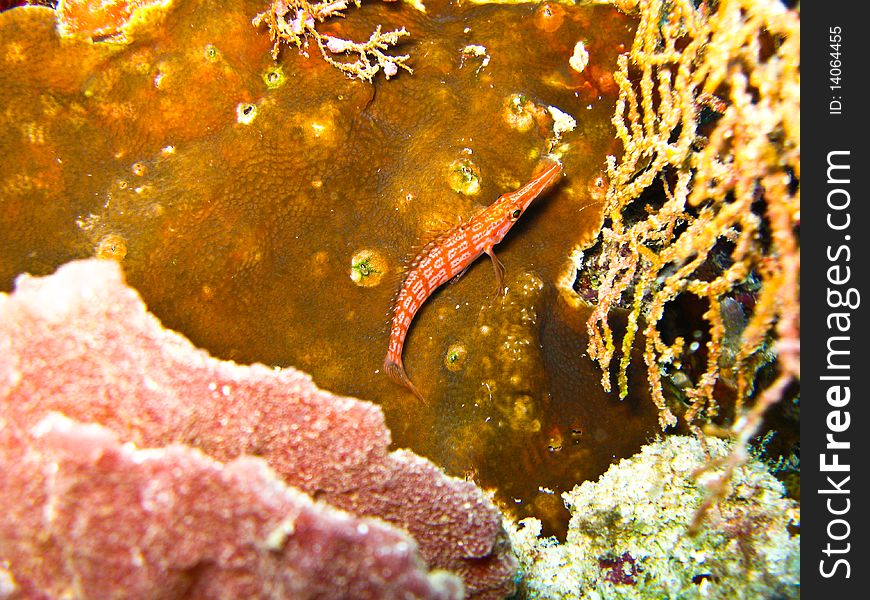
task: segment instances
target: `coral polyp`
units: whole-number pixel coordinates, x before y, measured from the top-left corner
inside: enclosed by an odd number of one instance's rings
[[[287,80],[282,67],[279,65],[267,69],[263,74],[263,80],[269,89],[275,89],[285,84]]]
[[[466,346],[460,343],[455,343],[448,348],[444,359],[444,364],[447,369],[454,372],[458,372],[462,370],[463,366],[468,354]]]
[[[257,115],[257,105],[250,103],[241,103],[236,107],[237,121],[241,124],[248,125],[253,122]]]
[[[351,268],[350,277],[352,281],[358,285],[365,287],[371,287],[379,284],[388,270],[386,261],[380,253],[370,250],[361,250],[355,254],[351,259]]]
[[[536,123],[543,123],[546,116],[546,112],[544,108],[536,105],[533,101],[521,94],[513,94],[506,99],[505,108],[502,114],[508,125],[521,132],[529,131]]]
[[[459,194],[467,196],[472,196],[478,194],[481,188],[481,182],[479,169],[470,158],[462,158],[454,161],[447,167],[447,178],[450,189]]]
[[[127,248],[125,239],[121,236],[116,234],[106,234],[99,242],[94,255],[99,258],[103,258],[112,259],[120,261],[124,259],[127,253]]]

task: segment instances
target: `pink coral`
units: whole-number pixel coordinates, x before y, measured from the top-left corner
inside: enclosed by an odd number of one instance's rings
[[[12,296],[0,295],[0,419],[5,422],[6,439],[27,440],[34,428],[52,410],[82,423],[97,423],[115,433],[120,441],[151,448],[181,443],[200,450],[216,461],[228,463],[242,455],[260,455],[287,484],[360,517],[375,516],[404,529],[418,542],[421,555],[430,567],[452,570],[464,579],[469,597],[498,598],[511,593],[515,563],[506,543],[498,512],[473,484],[445,476],[435,465],[407,451],[387,452],[390,438],[378,406],[317,390],[308,376],[292,369],[274,370],[261,365],[241,366],[209,357],[178,334],[164,329],[146,310],[136,292],[123,284],[119,268],[113,262],[93,260],[70,263],[48,278],[21,277]],[[9,549],[0,546],[0,561],[10,559]]]
[[[358,518],[332,508],[284,485],[262,459],[245,456],[223,465],[184,445],[171,445],[157,450],[141,450],[119,443],[116,434],[98,425],[81,425],[53,412],[34,427],[32,439],[9,427],[0,428],[0,457],[4,465],[5,480],[0,495],[5,517],[0,521],[0,544],[26,596],[105,598],[408,598],[461,598],[461,582],[445,573],[426,574],[408,536],[379,521]]]

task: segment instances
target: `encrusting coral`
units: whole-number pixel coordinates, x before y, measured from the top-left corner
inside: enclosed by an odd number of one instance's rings
[[[159,598],[347,598],[428,598],[442,600],[463,598],[461,581],[445,572],[426,573],[413,541],[405,534],[379,520],[356,518],[285,486],[261,458],[241,457],[223,465],[184,445],[144,449],[120,443],[116,434],[98,425],[77,423],[53,412],[32,427],[30,436],[5,423],[0,424],[0,462],[5,477],[0,492],[0,558],[13,589],[2,597]]]
[[[624,403],[599,388],[595,364],[584,355],[589,308],[567,303],[558,287],[570,265],[570,249],[589,243],[601,226],[604,157],[619,150],[610,121],[618,88],[610,74],[632,38],[634,22],[610,7],[557,5],[478,6],[434,0],[422,11],[401,3],[368,2],[315,25],[321,35],[363,41],[380,25],[383,31],[408,30],[397,47],[414,70],[367,82],[345,76],[313,51],[308,58],[288,46],[274,60],[268,27],[251,21],[270,7],[267,1],[168,0],[149,7],[137,2],[129,17],[81,30],[65,19],[92,4],[66,0],[60,13],[41,7],[20,7],[0,13],[0,84],[5,98],[0,114],[0,288],[9,290],[18,273],[47,274],[69,260],[97,255],[120,261],[128,281],[162,322],[219,358],[301,368],[323,389],[380,402],[397,447],[409,447],[457,475],[468,473],[522,515],[537,514],[555,529],[567,519],[554,493],[603,473],[614,458],[633,454],[656,429],[656,414],[641,377]],[[425,405],[392,384],[381,370],[389,336],[385,318],[406,262],[420,250],[430,232],[455,225],[525,181],[547,151],[560,156],[566,175],[563,183],[523,217],[500,248],[508,291],[503,299],[493,297],[492,267],[475,263],[461,280],[438,291],[416,316],[404,363],[428,398]],[[570,64],[580,40],[589,60],[580,72]],[[461,362],[447,360],[457,346],[467,350]]]
[[[124,550],[114,561],[156,596],[159,588],[184,598],[186,577],[172,584],[170,567],[182,569],[192,578],[235,568],[265,576],[278,587],[291,584],[275,569],[299,568],[311,559],[310,595],[332,584],[327,597],[355,597],[353,589],[367,589],[366,598],[407,592],[424,597],[454,597],[448,576],[426,576],[406,536],[385,525],[369,525],[365,517],[377,517],[410,533],[428,567],[449,570],[464,579],[466,598],[502,598],[512,590],[515,566],[497,510],[471,482],[445,476],[435,465],[407,451],[387,452],[390,437],[378,406],[318,390],[306,376],[292,369],[274,370],[261,365],[242,366],[213,359],[149,315],[135,291],[124,285],[116,262],[94,259],[70,263],[46,278],[22,277],[13,295],[0,295],[0,424],[3,442],[0,470],[3,474],[0,561],[21,585],[52,594],[61,586],[85,585],[84,596],[102,596],[103,585],[122,585],[108,575],[99,552],[101,541]],[[312,544],[299,552],[289,518],[301,510],[314,529],[297,528],[300,541]],[[172,521],[190,519],[204,527],[218,515],[223,525],[208,533]],[[67,425],[45,420],[54,411],[75,422]],[[156,544],[181,545],[164,556],[148,540]],[[355,544],[338,553],[335,536]],[[84,530],[63,525],[72,517]],[[190,487],[210,489],[194,498]],[[324,503],[357,516],[341,516]],[[324,584],[315,573],[332,574]],[[106,515],[117,515],[106,531]],[[317,498],[315,505],[301,491]],[[128,442],[143,450],[119,445]]]
[[[711,516],[712,526],[695,535],[689,534],[696,509],[704,502],[706,492],[703,483],[696,480],[695,473],[712,457],[725,459],[733,450],[720,439],[673,435],[643,447],[641,452],[612,466],[598,481],[583,484],[562,495],[572,515],[566,541],[560,544],[553,538],[538,538],[541,523],[530,518],[511,528],[511,536],[520,557],[523,580],[522,598],[555,600],[616,598],[625,599],[670,598],[800,598],[800,536],[791,531],[801,522],[797,502],[784,497],[784,486],[769,473],[764,465],[753,459],[733,471],[731,488]],[[707,473],[703,479],[708,480],[719,474]]]
[[[137,26],[157,21],[167,14],[172,5],[171,0],[59,0],[55,3],[58,16],[58,31],[62,37],[76,37],[80,39],[90,39],[120,43],[128,42],[133,38]]]
[[[637,0],[617,3],[626,10],[638,12],[641,19],[631,52],[621,56],[615,78],[620,90],[613,122],[624,150],[620,158],[608,157],[609,181],[599,253],[586,261],[602,274],[594,286],[597,305],[589,321],[589,355],[603,366],[603,387],[610,390],[615,344],[608,318],[612,308],[621,304],[631,308],[616,374],[620,396],[627,395],[626,372],[636,334],[641,333],[648,379],[663,429],[677,423],[676,410],[694,431],[719,413],[722,397],[734,397],[729,435],[737,441],[715,490],[720,493],[732,469],[747,456],[748,442],[758,432],[765,409],[782,398],[790,384],[799,381],[800,169],[800,26],[798,12],[786,9],[778,0],[726,0],[696,3],[689,0]],[[694,332],[668,331],[668,311],[686,301],[700,303],[702,315]],[[686,405],[680,410],[664,394],[667,388],[677,388]],[[775,357],[774,375],[767,380],[756,377]]]

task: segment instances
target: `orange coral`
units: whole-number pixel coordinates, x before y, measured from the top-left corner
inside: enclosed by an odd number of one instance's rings
[[[138,22],[146,21],[153,24],[159,14],[165,13],[173,4],[172,0],[61,0],[57,2],[58,24],[59,33],[64,36],[86,37],[120,42],[127,41],[127,35],[131,28]]]

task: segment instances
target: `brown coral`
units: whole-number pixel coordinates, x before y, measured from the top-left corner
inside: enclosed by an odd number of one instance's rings
[[[172,0],[59,0],[57,4],[58,22],[58,30],[61,35],[117,42],[130,41],[132,32],[137,25],[155,22],[171,9],[173,4]]]
[[[0,80],[5,104],[0,114],[0,286],[8,290],[18,273],[48,274],[67,260],[100,254],[120,258],[127,279],[164,323],[221,358],[304,369],[323,388],[380,402],[398,447],[409,447],[460,474],[470,470],[521,513],[543,515],[539,506],[552,505],[553,493],[604,472],[615,456],[632,455],[655,428],[655,412],[639,379],[632,397],[622,403],[596,386],[595,364],[577,350],[587,344],[586,308],[567,303],[557,290],[572,248],[589,242],[601,225],[601,183],[603,156],[616,150],[610,121],[616,89],[609,74],[633,34],[633,22],[609,7],[565,6],[547,16],[541,6],[476,6],[427,1],[427,12],[373,1],[317,26],[322,34],[363,41],[380,23],[383,31],[407,28],[401,51],[412,56],[415,74],[367,84],[344,76],[317,56],[284,50],[275,62],[268,33],[250,22],[268,7],[265,1],[176,0],[153,21],[141,18],[123,43],[94,43],[85,36],[58,38],[55,13],[45,8],[17,8],[0,14]],[[417,383],[431,392],[425,407],[391,384],[380,370],[388,341],[384,320],[405,259],[419,251],[428,232],[466,217],[529,178],[542,153],[560,153],[567,177],[562,187],[524,217],[499,255],[507,268],[505,301],[494,301],[491,267],[474,265],[463,279],[433,295],[416,319],[405,357]],[[354,257],[368,250],[384,262],[379,285],[357,285]],[[454,193],[450,183],[455,161],[472,163],[476,193]],[[455,343],[470,349],[459,371],[447,369],[444,356]],[[590,57],[582,74],[568,64],[579,40]],[[524,125],[518,129],[508,110],[516,97]],[[547,524],[565,514],[556,502]],[[530,278],[541,282],[538,291],[524,289]],[[500,351],[500,340],[518,351]]]
[[[163,328],[145,309],[135,292],[123,285],[115,262],[94,260],[69,264],[45,279],[23,278],[13,296],[0,296],[0,414],[13,450],[2,472],[24,451],[34,427],[52,410],[83,423],[100,423],[120,439],[147,448],[181,443],[201,450],[217,461],[229,462],[241,455],[259,455],[290,485],[359,516],[376,516],[409,532],[419,544],[422,556],[430,566],[451,570],[464,578],[470,597],[500,598],[512,590],[515,563],[502,534],[499,513],[473,484],[447,477],[431,463],[407,451],[386,452],[390,440],[379,407],[317,390],[306,376],[292,369],[275,371],[262,365],[241,366],[213,359],[180,336]],[[3,544],[0,559],[10,561],[14,572],[34,556]],[[107,452],[123,463],[134,459],[107,441]],[[28,503],[18,504],[15,495],[6,498],[6,506],[27,512]],[[84,462],[82,477],[101,468],[100,463]],[[144,486],[146,474],[139,474],[128,485]],[[15,528],[15,519],[4,519],[3,528]],[[34,530],[21,543],[32,547]],[[180,532],[169,528],[162,536]],[[202,476],[191,474],[193,484]]]

